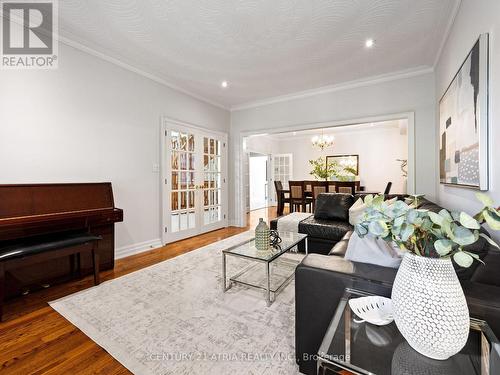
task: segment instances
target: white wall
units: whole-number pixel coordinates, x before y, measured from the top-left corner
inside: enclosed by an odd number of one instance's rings
[[[436,108],[439,109],[438,102],[469,52],[481,33],[490,33],[490,102],[489,114],[490,118],[490,189],[488,194],[492,196],[497,204],[500,204],[500,124],[500,107],[499,103],[500,79],[500,0],[462,0],[460,8],[436,68]],[[474,214],[480,207],[474,196],[475,190],[438,185],[440,203],[449,208],[465,210]],[[495,238],[500,239],[498,233]]]
[[[393,182],[391,193],[402,193],[404,188],[400,167],[400,163],[395,159],[407,159],[408,151],[407,134],[401,135],[398,127],[376,129],[375,126],[369,129],[332,133],[335,137],[335,145],[330,149],[325,149],[322,153],[320,149],[311,145],[311,136],[285,139],[279,142],[280,153],[293,153],[293,178],[299,180],[311,180],[315,178],[310,175],[311,167],[309,160],[316,159],[322,156],[324,158],[328,155],[359,154],[359,174],[361,185],[365,186],[367,191],[378,191],[383,192],[388,181]],[[331,134],[325,131],[325,135]]]
[[[291,127],[298,128],[306,124],[323,123],[413,111],[415,115],[416,190],[432,199],[436,199],[436,175],[437,171],[435,101],[434,73],[427,73],[420,75],[376,83],[369,85],[338,90],[257,107],[232,111],[230,140],[231,138],[230,158],[234,164],[230,171],[230,199],[231,205],[230,218],[236,223],[240,218],[239,210],[233,210],[238,206],[241,193],[238,178],[241,174],[239,161],[241,148],[240,137],[242,133],[256,131],[264,133],[278,129],[285,130]]]
[[[116,245],[124,251],[133,247],[157,242],[160,237],[159,173],[153,173],[152,165],[159,162],[159,136],[160,116],[164,115],[194,124],[227,132],[229,128],[230,112],[198,100],[105,61],[67,46],[60,45],[59,69],[52,71],[0,71],[0,183],[112,181],[116,206],[124,209],[124,223],[117,224]]]
[[[267,155],[278,153],[276,151],[279,147],[279,142],[268,136],[265,135],[261,136],[257,136],[247,137],[245,140],[246,148],[245,152],[252,152],[259,153]]]

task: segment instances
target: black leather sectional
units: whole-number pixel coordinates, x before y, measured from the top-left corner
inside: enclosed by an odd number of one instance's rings
[[[304,220],[299,223],[299,233],[303,233],[308,234],[309,248],[309,252],[323,254],[328,254],[334,244],[340,241],[346,233],[353,230],[353,226],[349,224],[348,217],[348,210],[354,202],[354,196],[347,194],[323,193],[318,195],[315,207],[315,214]],[[277,222],[279,218],[270,221],[271,229],[277,229]],[[299,247],[300,251],[304,249]]]
[[[299,233],[303,233],[308,234],[309,248],[310,253],[328,254],[334,245],[341,240],[345,235],[353,230],[353,226],[349,224],[349,215],[348,211],[358,197],[362,197],[364,195],[358,195],[354,197],[349,194],[327,193],[323,193],[318,195],[316,202],[314,215],[300,222],[298,227]],[[270,225],[271,229],[277,229],[278,218],[270,221]],[[403,195],[388,195],[387,198],[397,197],[403,199]],[[300,250],[304,250],[303,247],[298,246]]]
[[[309,254],[295,270],[296,316],[296,360],[302,374],[316,374],[316,362],[314,358],[339,302],[346,288],[354,288],[390,297],[392,286],[397,270],[375,265],[348,261],[343,258],[352,226],[348,224],[348,209],[355,199],[337,194],[323,194],[318,197],[319,205],[323,211],[319,215],[328,215],[329,219],[323,217],[306,219],[299,226],[299,231],[309,235]],[[475,262],[469,269],[456,269],[466,296],[471,316],[486,320],[496,335],[500,338],[500,253],[481,238],[478,242],[470,246],[467,250],[478,254],[486,265]],[[436,204],[424,199],[419,207],[437,212],[443,209]],[[270,225],[276,229],[277,222],[273,221]]]

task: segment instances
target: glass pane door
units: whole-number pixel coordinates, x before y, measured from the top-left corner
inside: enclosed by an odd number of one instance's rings
[[[218,138],[203,136],[203,163],[204,167],[203,200],[203,225],[206,226],[222,221],[222,156],[222,142]]]
[[[166,123],[162,129],[165,139],[162,145],[162,174],[164,184],[162,188],[163,206],[162,222],[164,231],[162,238],[164,243],[170,242],[222,227],[227,225],[226,213],[227,191],[225,185],[226,161],[226,136],[214,134],[185,126],[177,126]]]
[[[170,232],[175,233],[196,228],[196,193],[195,164],[196,160],[195,147],[196,142],[194,133],[187,132],[171,131],[170,142],[171,146],[170,165],[170,179],[171,183],[170,196]]]

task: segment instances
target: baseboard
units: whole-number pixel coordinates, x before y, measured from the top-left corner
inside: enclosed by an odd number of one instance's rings
[[[156,248],[162,246],[162,241],[158,238],[153,240],[143,242],[117,248],[115,251],[115,259],[119,259],[133,255]]]
[[[240,221],[236,219],[232,219],[228,221],[228,225],[234,227],[243,227],[240,222]]]

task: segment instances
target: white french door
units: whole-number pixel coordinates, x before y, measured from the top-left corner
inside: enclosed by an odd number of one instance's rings
[[[281,181],[284,189],[288,189],[288,182],[292,179],[293,171],[293,154],[272,154],[272,176],[273,184],[275,180],[276,181]],[[277,199],[276,192],[273,185],[272,188],[272,195],[274,203],[277,203]]]
[[[162,174],[162,243],[168,243],[227,226],[227,185],[226,181],[227,167],[227,135],[193,127],[174,121],[164,120],[162,126],[162,143],[161,152]]]

